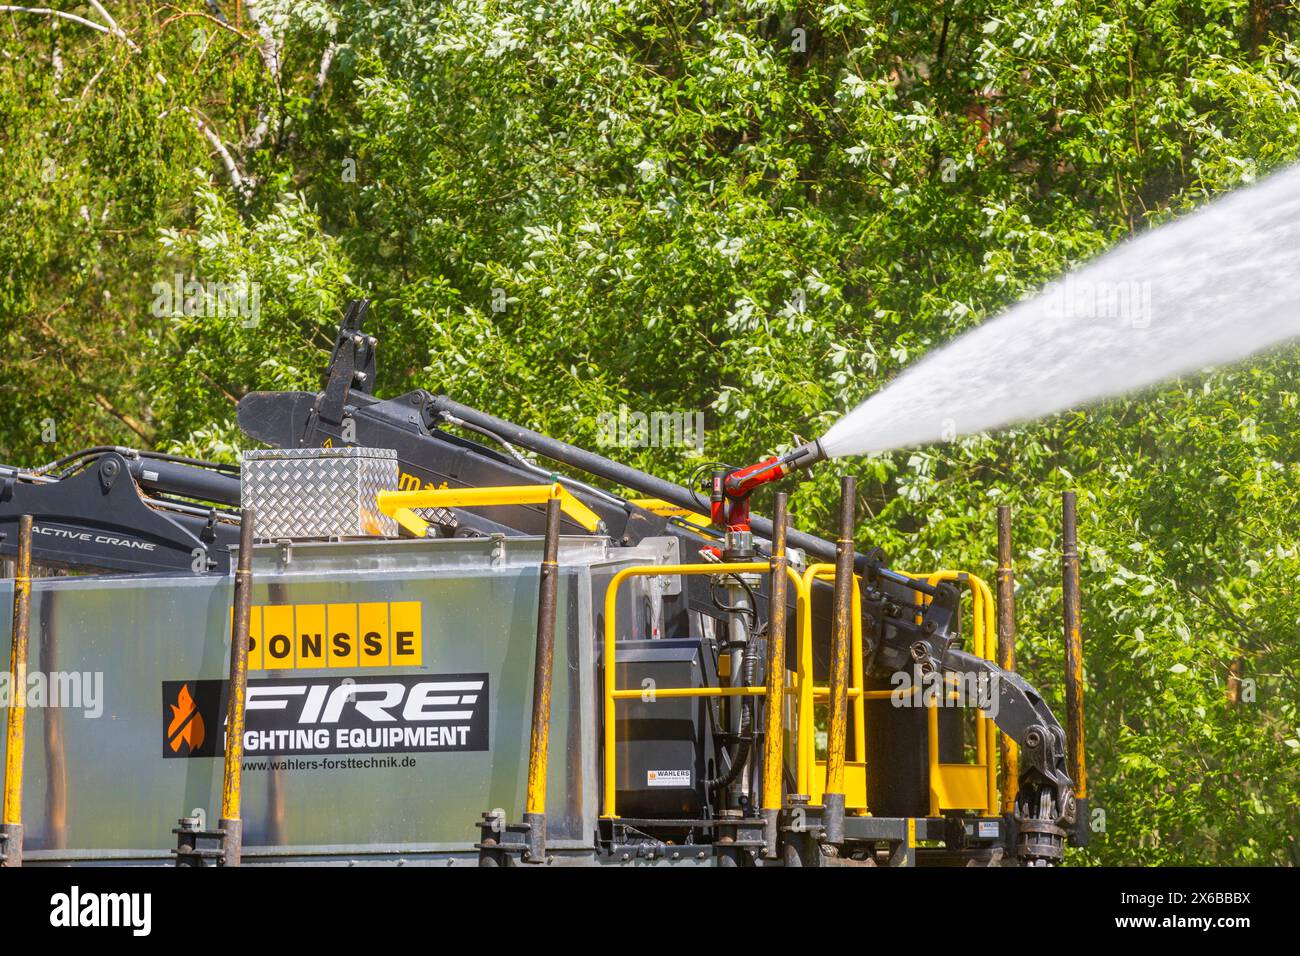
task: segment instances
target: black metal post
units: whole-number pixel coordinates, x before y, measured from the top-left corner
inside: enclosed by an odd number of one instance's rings
[[[1070,775],[1073,779],[1080,817],[1086,815],[1087,789],[1084,726],[1084,703],[1083,647],[1081,626],[1080,560],[1078,555],[1076,496],[1074,492],[1065,492],[1062,496],[1063,542],[1063,609],[1065,636],[1065,673],[1067,756]]]

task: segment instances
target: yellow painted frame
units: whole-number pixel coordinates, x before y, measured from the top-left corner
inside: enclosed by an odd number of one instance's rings
[[[547,485],[497,486],[464,488],[426,489],[404,491],[380,491],[376,496],[377,507],[417,537],[425,537],[430,524],[413,512],[417,508],[466,508],[529,504],[544,504],[548,499],[559,498],[563,512],[591,533],[597,531],[601,524],[599,517],[558,482]]]
[[[976,760],[974,764],[943,764],[938,759],[938,707],[927,706],[927,742],[930,788],[930,816],[937,816],[945,809],[975,809],[985,817],[998,816],[996,724],[982,712],[976,711]],[[928,575],[926,579],[931,586],[945,580],[968,584],[972,594],[972,650],[975,655],[996,662],[996,622],[992,594],[986,582],[974,574],[952,570],[941,570]]]
[[[770,562],[752,562],[633,566],[619,570],[610,581],[605,594],[603,658],[603,778],[604,786],[602,819],[617,819],[616,780],[616,704],[618,700],[639,699],[645,691],[639,688],[619,689],[616,680],[616,614],[619,589],[627,579],[634,577],[677,575],[710,575],[744,573],[771,573]],[[667,698],[752,696],[767,696],[767,687],[714,687],[710,688],[655,688],[655,696]],[[786,573],[795,589],[797,609],[805,609],[808,605],[800,576],[787,566]],[[786,694],[791,693],[791,688],[786,686]]]
[[[769,562],[754,562],[632,566],[616,572],[605,593],[603,709],[603,819],[617,819],[616,782],[616,702],[641,697],[643,689],[616,687],[617,600],[620,586],[631,577],[772,572]],[[812,675],[811,586],[818,578],[833,578],[836,566],[825,563],[808,566],[802,576],[787,566],[786,572],[794,587],[796,599],[797,658],[794,685],[786,684],[785,694],[796,698],[792,736],[795,748],[795,773],[798,791],[809,795],[814,806],[824,793],[824,781],[813,782],[816,769],[813,709],[816,698],[829,696],[829,687],[815,686]],[[981,711],[976,712],[976,762],[972,764],[943,764],[938,761],[938,707],[929,706],[927,716],[927,746],[930,775],[930,816],[939,816],[944,809],[967,809],[997,817],[997,771],[996,724]],[[852,593],[851,684],[847,691],[854,708],[854,754],[857,759],[846,763],[846,807],[862,815],[869,812],[866,796],[865,700],[891,698],[895,689],[865,691],[860,589],[855,586]],[[986,583],[976,575],[945,569],[924,577],[908,575],[932,584],[954,580],[969,585],[973,599],[972,645],[975,655],[995,661],[996,647],[993,597]],[[665,698],[767,696],[767,687],[716,687],[708,688],[656,688],[655,695]]]

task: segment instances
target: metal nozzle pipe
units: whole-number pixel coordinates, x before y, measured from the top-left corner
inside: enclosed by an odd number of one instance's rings
[[[227,734],[223,774],[222,811],[220,827],[224,833],[222,845],[225,854],[221,864],[225,866],[240,866],[242,854],[242,820],[241,816],[243,739],[246,723],[247,676],[252,590],[252,554],[256,510],[248,506],[241,513],[238,559],[235,572],[229,676],[229,697],[227,721]]]
[[[787,471],[805,468],[828,458],[818,438],[801,446],[787,454],[783,459],[787,466]]]
[[[783,456],[770,458],[757,464],[731,471],[723,479],[723,488],[727,496],[734,498],[746,497],[761,485],[779,480],[799,469],[808,467],[826,457],[819,441],[806,444]]]
[[[31,515],[21,515],[19,523],[19,537],[14,582],[14,594],[10,672],[11,697],[8,716],[3,801],[2,831],[4,835],[4,853],[0,861],[5,866],[21,866],[23,853],[22,797],[25,736],[25,713],[30,615],[32,534],[33,520]]]
[[[764,734],[764,753],[762,769],[762,814],[764,821],[765,853],[770,858],[775,858],[777,849],[778,819],[782,804],[783,748],[783,718],[785,701],[787,606],[786,602],[787,584],[786,532],[788,495],[785,491],[774,495],[769,612]]]
[[[829,698],[830,708],[827,743],[827,774],[823,807],[823,823],[828,843],[843,842],[845,801],[844,784],[848,705],[848,676],[851,628],[852,590],[854,585],[856,479],[850,475],[841,479],[840,514],[834,592],[834,606],[831,665],[829,679]]]
[[[1011,508],[1001,504],[998,508],[998,565],[996,569],[998,662],[1003,671],[1015,672],[1015,628],[1014,583]],[[1001,792],[1001,810],[1009,814],[1014,808],[1019,775],[1018,770],[1018,752],[1015,742],[1005,734],[1000,734]]]

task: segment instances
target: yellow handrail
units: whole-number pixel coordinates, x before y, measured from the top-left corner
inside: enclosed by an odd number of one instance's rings
[[[817,578],[834,578],[836,566],[830,562],[808,566],[803,573],[801,598],[807,603],[798,616],[798,667],[797,671],[798,713],[796,748],[796,780],[799,793],[808,794],[815,757],[813,706],[816,697],[829,695],[829,687],[816,687],[813,682],[811,593],[812,585]],[[854,708],[854,751],[857,762],[865,761],[864,699],[872,699],[876,693],[864,691],[860,590],[856,585],[860,577],[855,574],[851,598],[851,686],[846,690]]]
[[[430,524],[415,514],[413,508],[465,508],[529,504],[543,504],[551,498],[559,498],[562,511],[589,532],[596,532],[602,522],[597,515],[558,482],[547,485],[533,485],[428,489],[404,491],[380,491],[376,496],[377,507],[417,537],[424,537]]]
[[[618,689],[616,678],[617,596],[622,583],[632,577],[679,575],[706,575],[771,572],[769,562],[748,562],[634,566],[622,569],[612,577],[605,593],[603,659],[603,720],[604,794],[602,819],[617,819],[616,790],[616,701],[642,697],[643,689]],[[654,696],[669,698],[741,696],[766,696],[766,687],[655,688]],[[795,588],[797,609],[807,607],[801,579],[796,572],[787,567],[786,571]],[[769,639],[778,639],[778,635],[771,635]]]
[[[967,583],[972,592],[972,650],[976,656],[996,662],[996,641],[988,637],[996,633],[993,598],[985,581],[974,574],[952,570],[941,570],[928,575],[925,580],[932,585],[945,581],[955,581]],[[971,807],[966,809],[978,809],[985,816],[997,816],[997,771],[996,724],[981,710],[976,710],[976,762],[972,765],[985,770],[985,798],[983,807]],[[937,782],[942,771],[939,759],[937,706],[927,705],[927,742],[930,785],[930,816],[938,816],[943,809],[958,809],[942,807]]]

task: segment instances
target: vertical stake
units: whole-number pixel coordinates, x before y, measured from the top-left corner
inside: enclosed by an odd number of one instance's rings
[[[524,822],[527,826],[527,862],[546,863],[546,817],[545,812],[549,741],[549,732],[558,587],[558,556],[561,508],[561,501],[557,496],[547,500],[545,534],[539,586],[539,606],[537,624],[529,759]]]
[[[830,709],[827,744],[827,773],[823,805],[823,823],[826,841],[834,844],[843,843],[845,807],[844,782],[848,700],[847,695],[851,624],[852,590],[854,586],[856,478],[845,475],[841,480],[840,514],[835,576],[832,651],[829,685],[829,701]]]
[[[1076,499],[1075,492],[1064,492],[1062,496],[1063,542],[1062,548],[1063,588],[1063,611],[1065,635],[1065,675],[1068,765],[1082,813],[1082,803],[1087,797],[1086,763],[1084,754],[1083,655],[1081,628],[1080,567],[1077,540]]]
[[[242,854],[242,822],[241,815],[243,750],[252,587],[252,558],[255,510],[246,506],[241,515],[238,559],[235,574],[229,678],[229,698],[227,719],[221,820],[219,826],[223,832],[221,865],[240,866]]]
[[[17,556],[15,569],[11,656],[9,669],[11,694],[8,714],[2,821],[0,829],[3,839],[3,855],[0,859],[0,866],[21,866],[23,854],[22,796],[25,735],[25,714],[30,616],[32,528],[33,520],[30,515],[20,516]]]
[[[788,498],[787,492],[778,492],[774,499],[772,544],[770,568],[768,646],[764,724],[764,753],[762,769],[762,815],[764,822],[765,856],[775,858],[777,854],[778,819],[782,807],[783,747],[783,717],[785,709],[787,602],[787,578],[786,533]]]
[[[998,566],[996,571],[997,603],[997,654],[999,667],[1012,674],[1016,670],[1015,651],[1016,626],[1015,621],[1012,518],[1010,505],[999,505],[998,510]],[[1000,734],[1001,778],[1000,784],[1002,813],[1010,813],[1014,810],[1018,779],[1018,752],[1015,742],[1005,734]]]

